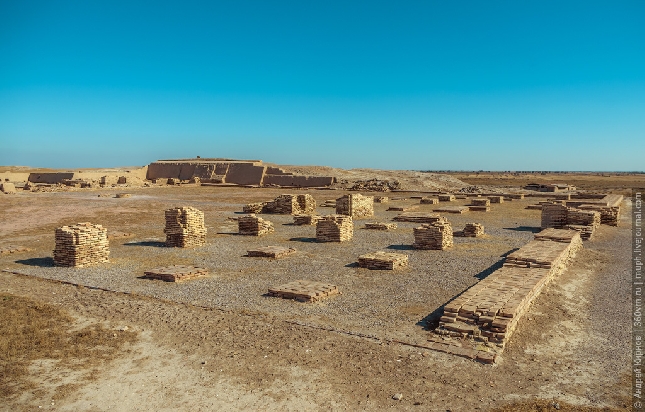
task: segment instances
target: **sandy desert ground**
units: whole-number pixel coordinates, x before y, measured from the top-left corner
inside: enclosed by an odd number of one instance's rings
[[[356,221],[354,240],[337,245],[314,242],[314,226],[292,226],[290,215],[262,215],[275,224],[276,232],[258,239],[236,235],[236,221],[245,203],[268,200],[294,190],[275,188],[164,186],[88,189],[57,192],[29,192],[0,196],[0,246],[19,245],[33,250],[0,256],[0,320],[3,332],[0,341],[0,409],[5,410],[252,410],[421,410],[425,411],[630,410],[630,202],[626,199],[619,227],[601,226],[565,273],[550,283],[525,316],[496,365],[488,365],[412,346],[426,342],[436,312],[441,306],[499,266],[504,255],[527,242],[540,227],[540,211],[524,209],[535,198],[495,205],[491,212],[446,216],[457,231],[470,221],[484,223],[487,235],[480,239],[455,238],[455,247],[445,251],[411,250],[413,223],[402,223],[392,232],[361,230],[367,221],[389,221],[398,213],[385,210],[394,203],[375,205],[375,218]],[[53,267],[54,228],[83,221],[101,224],[113,231],[133,233],[133,237],[110,240],[110,263],[75,269]],[[192,249],[163,248],[163,210],[180,204],[193,206],[205,212],[207,245]],[[307,304],[265,296],[269,286],[304,278],[336,283],[344,294],[319,303]],[[140,279],[145,269],[169,264],[193,264],[210,268],[209,277],[179,284]],[[360,254],[380,250],[410,254],[410,268],[396,273],[357,268],[355,262]],[[384,171],[378,178],[397,176],[411,187],[429,190],[437,186],[465,187],[469,184],[504,185],[508,182],[459,181],[449,176],[431,182],[427,176]],[[297,253],[282,260],[255,259],[243,256],[251,246],[281,245],[297,248]],[[310,189],[294,191],[313,195],[319,204],[348,192]],[[418,204],[410,192],[387,195],[408,198],[395,203],[402,205]],[[597,184],[595,189],[608,191],[627,184],[612,181],[606,186]],[[366,170],[350,175],[363,180],[371,174]],[[318,207],[318,214],[330,214],[334,209]],[[117,199],[114,194],[126,191],[132,197]],[[420,205],[419,211],[431,211],[432,205]]]

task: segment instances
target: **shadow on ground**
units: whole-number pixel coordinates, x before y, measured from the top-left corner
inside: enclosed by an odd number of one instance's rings
[[[304,242],[311,243],[316,242],[316,238],[306,237],[295,237],[288,240],[293,241]]]
[[[398,250],[416,250],[411,246],[413,245],[400,245],[396,244],[398,245],[390,245],[386,247],[387,249]]]
[[[52,257],[42,257],[40,258],[32,258],[28,259],[16,260],[15,263],[16,263],[29,266],[48,267],[54,267],[54,261]]]
[[[138,246],[157,247],[166,247],[165,242],[157,241],[142,241],[140,242],[132,242],[124,243],[125,246]]]

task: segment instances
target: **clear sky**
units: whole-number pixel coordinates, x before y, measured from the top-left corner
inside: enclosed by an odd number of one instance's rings
[[[206,157],[255,158],[282,164],[315,164],[351,168],[497,170],[644,170],[642,143],[645,138],[645,1],[630,1],[317,1],[60,1],[0,0],[0,164],[66,168],[142,165],[161,158]]]

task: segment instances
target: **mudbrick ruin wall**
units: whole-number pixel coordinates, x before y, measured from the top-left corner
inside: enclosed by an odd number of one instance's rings
[[[297,175],[287,172],[280,168],[265,165],[259,160],[206,159],[194,159],[162,160],[148,164],[147,179],[162,179],[173,178],[181,180],[189,180],[197,176],[202,182],[235,184],[242,185],[270,185],[292,187],[319,187],[331,185],[336,179],[331,176],[319,176]]]

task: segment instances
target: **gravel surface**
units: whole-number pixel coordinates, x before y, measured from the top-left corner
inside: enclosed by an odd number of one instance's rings
[[[407,200],[375,205],[375,217],[356,221],[353,241],[339,243],[316,243],[314,226],[294,226],[290,215],[261,215],[275,224],[276,232],[259,238],[237,235],[237,223],[229,218],[238,216],[243,204],[255,200],[269,200],[285,190],[188,188],[178,189],[163,188],[135,193],[129,199],[89,198],[77,192],[65,194],[68,209],[72,204],[81,212],[87,203],[94,214],[98,202],[107,209],[92,220],[111,229],[132,232],[136,237],[111,242],[110,263],[84,268],[60,268],[52,266],[51,253],[41,249],[35,258],[1,258],[2,267],[16,269],[22,273],[117,291],[136,293],[177,301],[221,308],[266,312],[287,318],[387,337],[421,341],[425,339],[423,320],[447,302],[499,266],[503,255],[529,241],[539,222],[539,212],[523,209],[532,200],[509,202],[494,206],[490,213],[475,212],[447,216],[455,231],[463,229],[466,222],[483,223],[487,234],[484,238],[454,238],[455,246],[447,251],[412,250],[414,222],[399,222],[397,230],[379,231],[361,229],[366,221],[389,221],[399,213],[386,211],[388,206],[418,204],[418,200]],[[206,246],[193,249],[163,248],[163,209],[173,205],[190,205],[205,211],[208,233]],[[315,304],[306,304],[264,296],[268,288],[299,279],[308,279],[336,284],[343,294]],[[141,279],[144,270],[172,264],[191,264],[210,269],[210,277],[179,284]],[[398,271],[375,271],[356,267],[358,255],[379,250],[409,254],[409,268]],[[245,257],[247,249],[271,245],[294,247],[298,250],[294,255],[278,260]],[[324,199],[340,197],[341,191],[310,191],[320,204]],[[420,205],[419,211],[431,212],[435,205]],[[329,214],[333,209],[318,207],[318,214]],[[467,204],[467,199],[444,204],[456,205]],[[126,204],[129,209],[127,213],[121,210]]]

